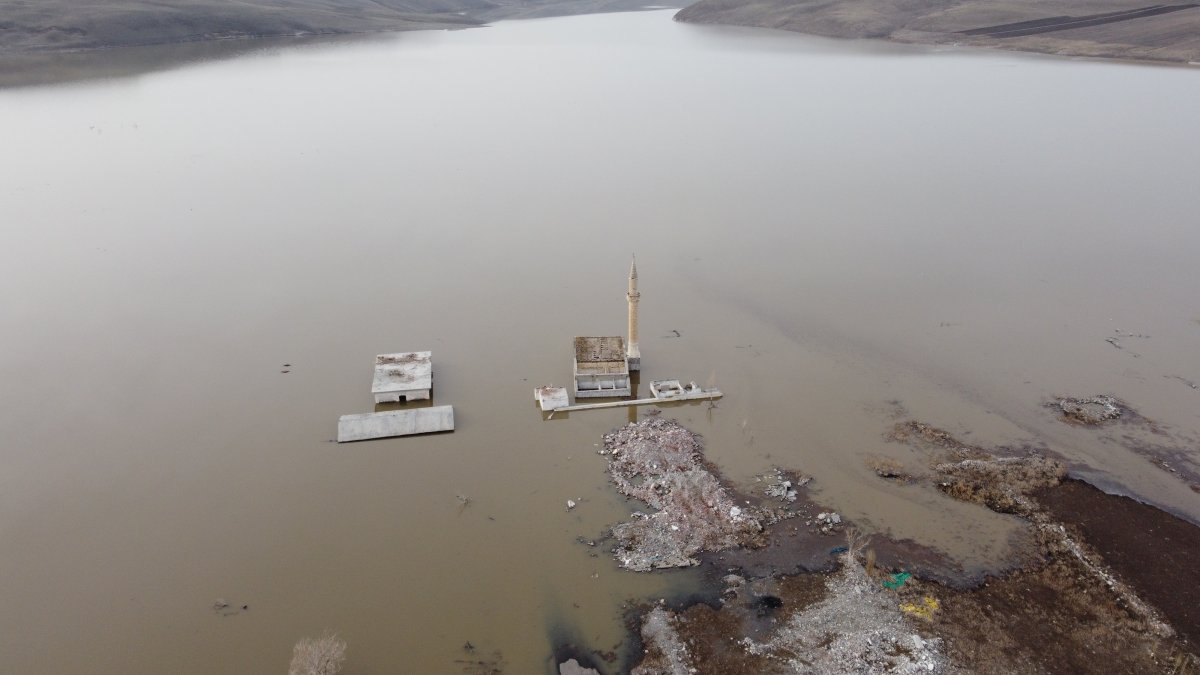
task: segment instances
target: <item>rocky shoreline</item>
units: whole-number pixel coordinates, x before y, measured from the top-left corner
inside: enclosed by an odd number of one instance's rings
[[[738,493],[703,459],[701,439],[673,421],[651,417],[608,433],[603,450],[612,481],[624,495],[647,501],[657,512],[614,527],[616,559],[629,570],[703,564],[717,599],[670,606],[661,601],[640,607],[631,619],[641,653],[627,666],[634,674],[845,672],[944,673],[969,672],[1200,672],[1197,642],[1200,637],[1200,572],[1191,562],[1200,551],[1200,528],[1155,508],[1103,492],[1067,476],[1066,465],[1045,453],[980,448],[917,420],[902,421],[886,434],[889,441],[905,444],[928,457],[928,470],[907,480],[924,481],[949,496],[1023,519],[1029,532],[1030,550],[1022,563],[1007,573],[982,579],[962,579],[942,556],[915,543],[863,535],[849,522],[809,501],[804,481],[784,471],[762,478],[754,494]],[[573,672],[605,672],[601,667],[576,661]],[[881,480],[896,480],[895,472],[881,471]]]

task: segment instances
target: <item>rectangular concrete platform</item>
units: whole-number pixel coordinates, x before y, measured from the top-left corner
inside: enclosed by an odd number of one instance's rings
[[[556,408],[547,412],[568,412],[599,409],[627,407],[705,400],[713,400],[721,398],[724,394],[718,389],[689,391],[680,395],[663,398],[650,398],[587,404],[579,404]]]
[[[445,405],[409,410],[389,411],[373,413],[344,415],[339,419],[337,441],[340,443],[410,435],[454,431],[454,414],[452,405]]]
[[[432,360],[430,351],[420,351],[377,355],[372,386],[372,391],[376,403],[395,402],[429,399],[432,386]]]
[[[535,388],[534,393],[535,399],[539,404],[542,411],[547,411],[568,406],[570,404],[567,391],[564,387],[547,386]]]

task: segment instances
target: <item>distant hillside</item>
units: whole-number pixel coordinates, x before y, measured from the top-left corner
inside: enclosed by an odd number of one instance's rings
[[[1176,62],[1200,62],[1200,2],[1154,5],[1142,0],[700,0],[677,13],[678,21],[764,27],[842,38],[876,38],[915,43],[962,44],[1058,54]]]
[[[632,0],[87,0],[0,0],[0,55],[44,51],[74,50],[240,38],[331,34],[473,26],[497,19],[639,9],[645,3]]]

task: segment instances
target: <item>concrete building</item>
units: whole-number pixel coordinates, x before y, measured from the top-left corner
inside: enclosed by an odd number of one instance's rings
[[[638,278],[636,266],[636,258],[631,262],[631,268],[628,281],[627,299],[628,303],[628,341],[626,351],[629,371],[640,371],[640,350],[638,342],[638,305],[640,298],[640,293],[638,289]]]
[[[576,398],[599,397],[622,397],[631,395],[630,370],[624,339],[618,336],[604,337],[575,337],[574,377]]]
[[[372,390],[376,403],[395,402],[429,399],[432,386],[432,364],[430,351],[377,355]]]

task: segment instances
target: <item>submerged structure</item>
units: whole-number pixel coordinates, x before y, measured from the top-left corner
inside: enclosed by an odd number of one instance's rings
[[[578,336],[574,338],[574,394],[576,399],[589,398],[624,398],[633,396],[633,381],[631,373],[640,370],[641,358],[638,340],[638,308],[640,297],[636,259],[631,262],[626,296],[628,307],[628,339],[617,336]],[[702,389],[694,381],[684,385],[678,380],[655,380],[650,384],[651,398],[595,403],[579,403],[571,405],[566,388],[551,385],[534,388],[534,398],[543,412],[565,412],[606,408],[631,407],[661,403],[703,400],[714,400],[723,396],[719,389]]]
[[[638,338],[638,305],[640,298],[636,260],[631,263],[626,297],[628,305],[628,339],[617,336],[578,336],[574,338],[574,388],[576,398],[599,397],[622,397],[632,395],[630,372],[640,371],[641,359]]]
[[[393,437],[454,431],[454,415],[453,406],[443,405],[409,410],[399,410],[370,413],[345,415],[339,418],[337,441],[342,443]]]
[[[628,342],[626,346],[626,355],[630,371],[639,371],[641,363],[640,349],[638,342],[638,304],[641,296],[637,286],[638,278],[636,264],[636,258],[632,262],[628,282],[627,298],[628,306]]]
[[[454,411],[451,405],[379,411],[371,413],[344,415],[339,418],[337,441],[341,443],[399,436],[435,433],[454,430]],[[383,403],[401,403],[431,399],[432,381],[432,356],[430,350],[376,355],[372,385],[372,392],[376,405]]]
[[[635,407],[656,404],[704,400],[710,401],[721,398],[724,394],[718,389],[702,389],[694,381],[685,386],[677,380],[661,380],[650,383],[652,398],[633,399],[596,403],[579,403],[571,406],[565,388],[552,386],[537,387],[534,391],[534,398],[543,412],[566,412],[623,407]]]
[[[607,337],[575,337],[574,342],[574,377],[576,398],[595,397],[622,397],[631,395],[630,367],[623,339],[617,335]]]
[[[376,403],[398,402],[429,399],[432,386],[432,360],[430,351],[384,354],[376,356],[372,391]]]

